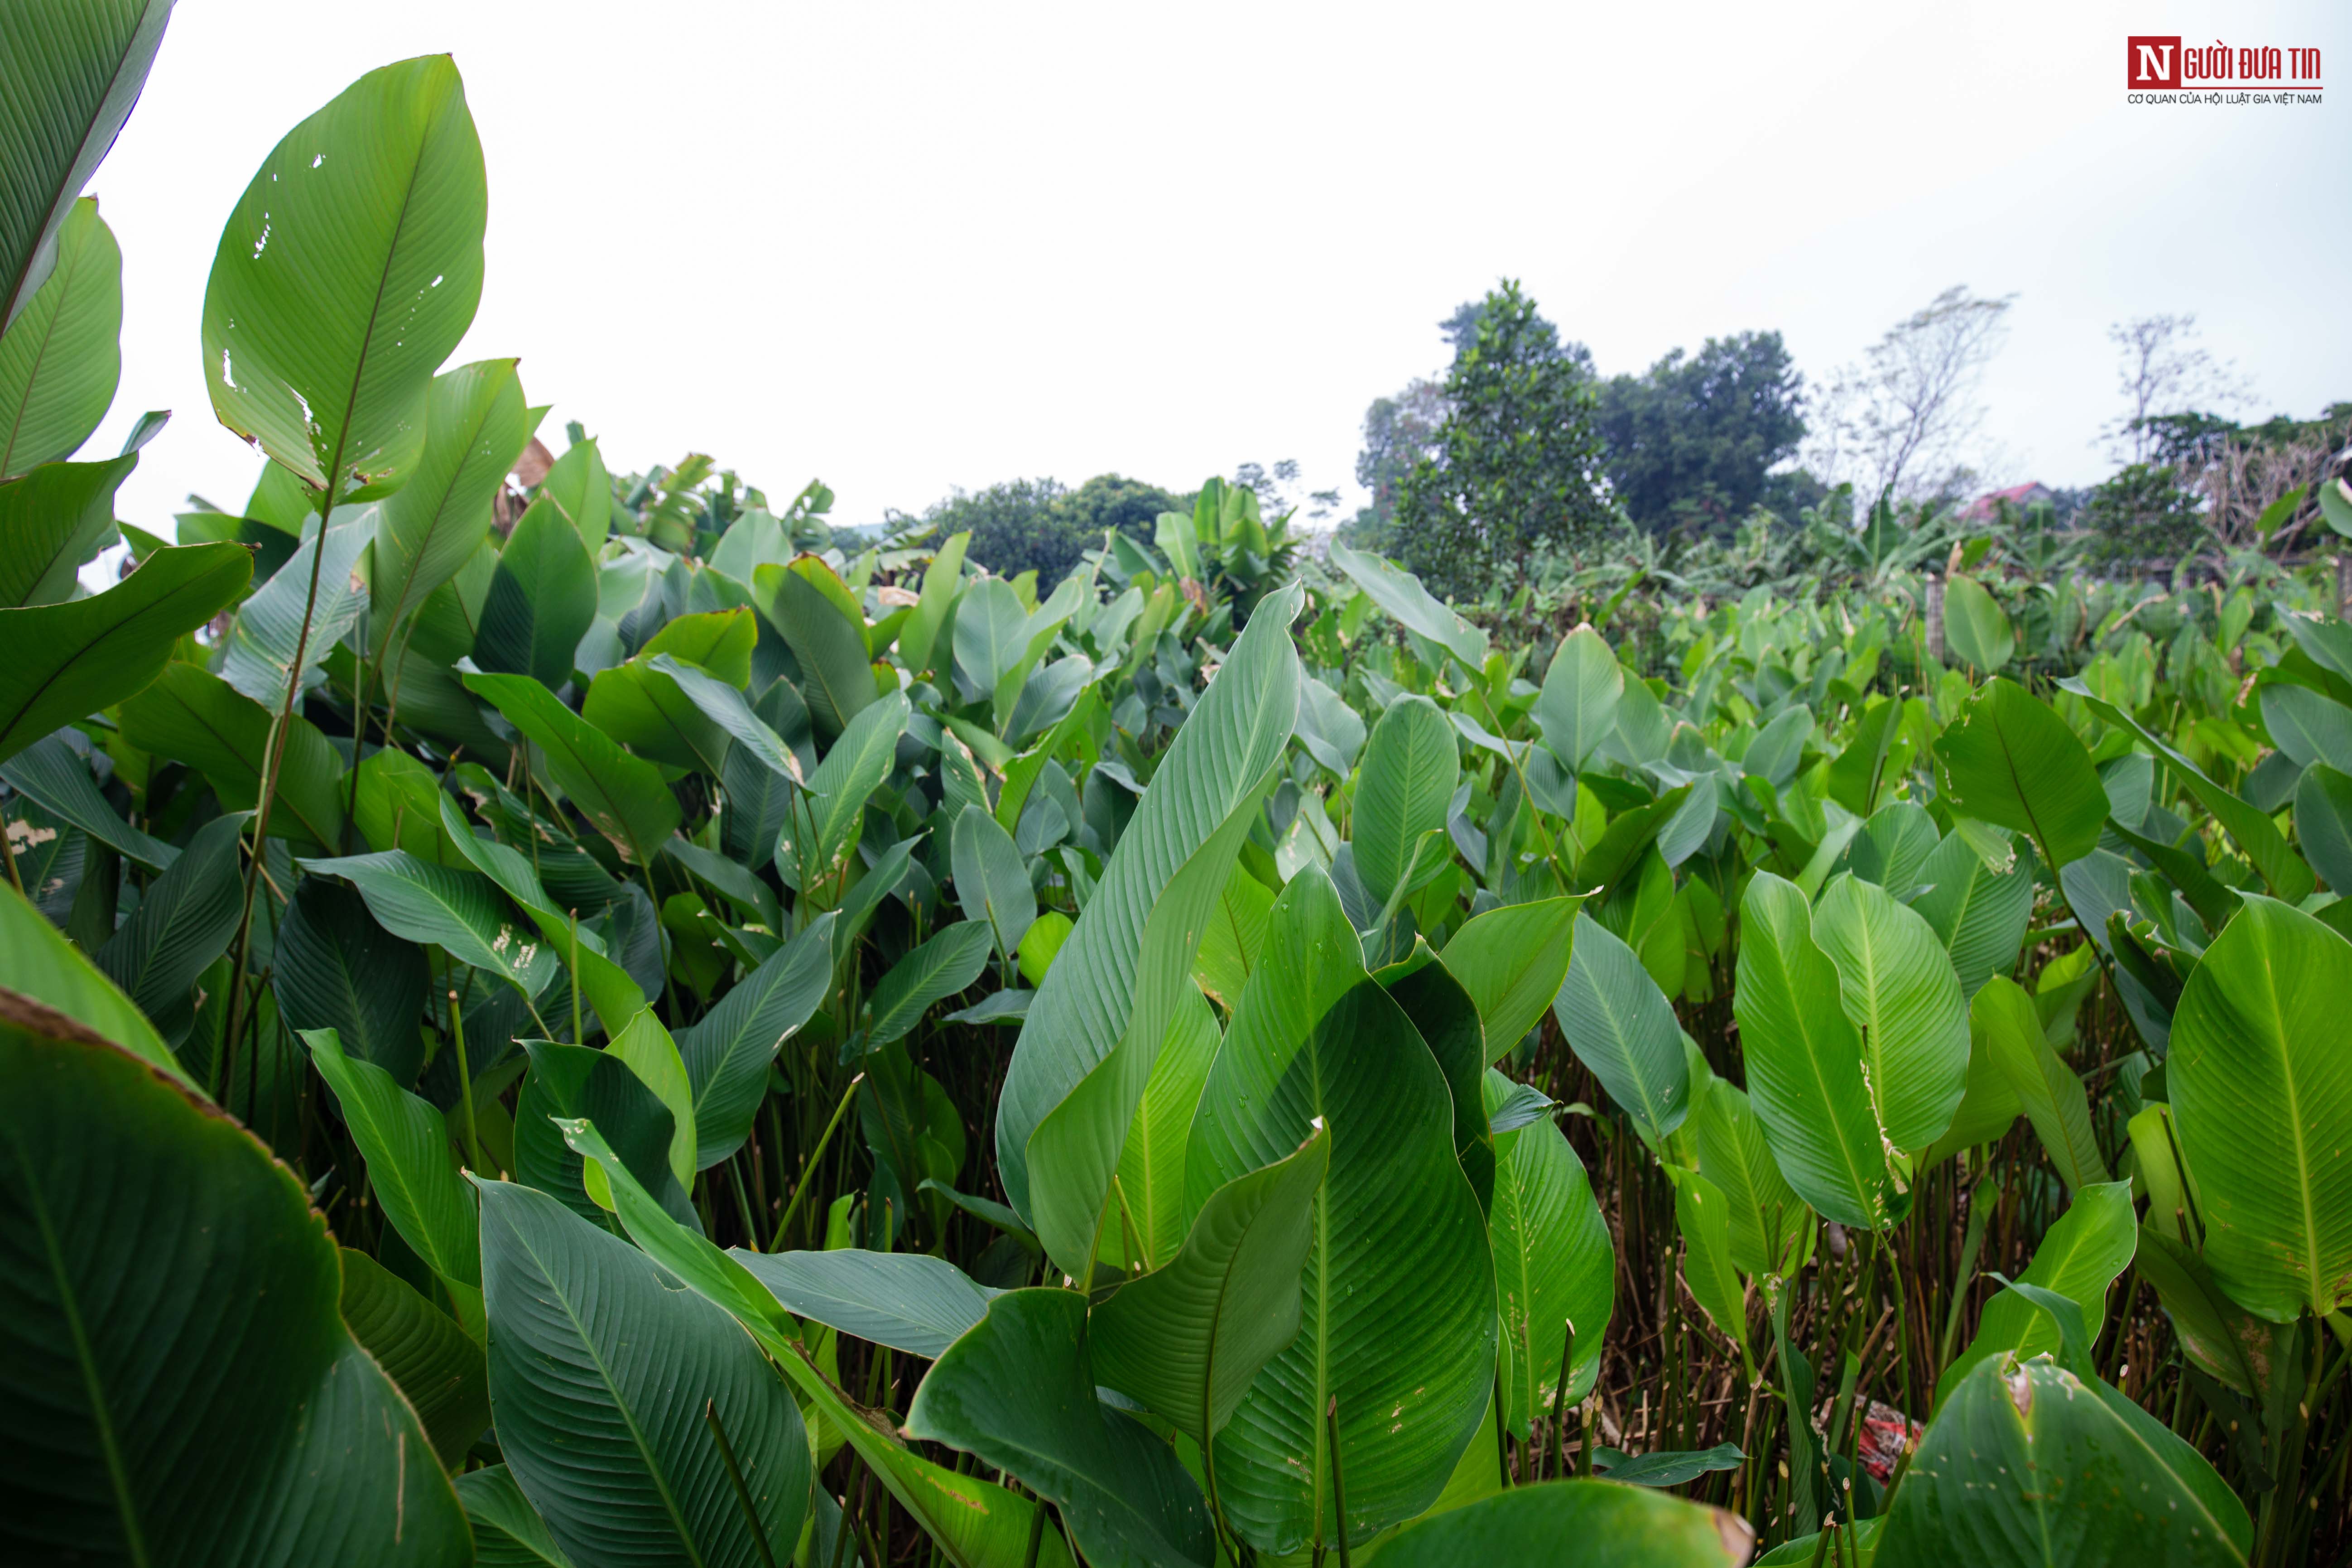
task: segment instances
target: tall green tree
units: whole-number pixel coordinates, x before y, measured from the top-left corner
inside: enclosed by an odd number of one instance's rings
[[[1475,598],[1498,581],[1524,577],[1538,546],[1565,547],[1603,530],[1613,515],[1603,479],[1604,452],[1594,422],[1595,380],[1581,345],[1565,344],[1515,280],[1505,279],[1454,336],[1459,346],[1444,384],[1445,416],[1434,454],[1418,460],[1400,488],[1393,543],[1400,561],[1436,593]]]
[[[1726,537],[1759,501],[1769,504],[1770,470],[1794,454],[1807,429],[1801,413],[1803,384],[1778,331],[1750,331],[1707,341],[1695,355],[1676,348],[1639,375],[1614,375],[1600,385],[1597,425],[1607,450],[1607,470],[1615,497],[1636,523],[1655,532],[1677,527],[1699,536]]]

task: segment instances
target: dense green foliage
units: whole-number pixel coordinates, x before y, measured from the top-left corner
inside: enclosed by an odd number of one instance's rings
[[[370,72],[272,152],[228,224],[205,314],[215,409],[270,465],[243,515],[194,511],[102,592],[75,580],[115,529],[110,501],[133,451],[75,463],[79,438],[0,485],[0,1558],[49,1563],[1189,1563],[1579,1561],[2284,1564],[2342,1550],[2352,1530],[2352,635],[2331,587],[2264,554],[2180,593],[2095,580],[2042,520],[1825,505],[1655,563],[1571,562],[1545,598],[1470,619],[1377,553],[1311,557],[1253,486],[1209,480],[1187,504],[1119,481],[1052,497],[1087,521],[1066,574],[991,560],[972,530],[834,528],[820,484],[777,509],[702,455],[614,477],[578,428],[560,457],[526,459],[537,416],[510,359],[444,367],[472,317],[488,197],[463,88],[446,57]],[[0,215],[76,190],[137,87],[162,10],[59,7],[5,37],[9,79],[45,94]],[[1591,409],[1507,292],[1466,324],[1458,397]],[[91,209],[0,226],[1,277],[95,245]],[[0,390],[69,433],[110,363],[50,365]],[[54,332],[64,260],[1,336]],[[131,79],[14,63],[40,53],[130,62]],[[2352,494],[2331,474],[2311,493],[2352,534]]]

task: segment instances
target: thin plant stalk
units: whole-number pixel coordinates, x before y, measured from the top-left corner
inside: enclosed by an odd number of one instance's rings
[[[1047,1504],[1042,1497],[1034,1497],[1033,1513],[1023,1560],[1024,1568],[1035,1568],[1041,1547]]]
[[[487,1173],[492,1173],[480,1144],[465,1037],[459,994],[454,987],[447,992],[459,1079],[468,1151],[476,1171]]]
[[[229,1003],[222,1037],[224,1057],[233,1047],[243,1016],[246,998],[245,973],[249,946],[254,898],[266,849],[268,832],[294,707],[299,700],[324,555],[325,536],[340,486],[345,430],[339,431],[331,462],[323,468],[326,483],[320,495],[318,536],[315,542],[304,608],[282,701],[272,721],[266,742],[254,825],[252,856],[244,882],[240,912],[232,946]]]
[[[1568,1391],[1570,1384],[1572,1353],[1575,1339],[1575,1330],[1572,1319],[1566,1319],[1563,1350],[1554,1404],[1554,1435],[1556,1453],[1555,1473],[1562,1479],[1568,1477],[1567,1441],[1566,1432],[1569,1409]]]
[[[865,1075],[861,1072],[852,1079],[806,1163],[802,1177],[776,1226],[766,1250],[774,1251],[781,1246],[791,1222],[806,1194],[828,1144],[847,1110]]]
[[[572,1044],[578,1046],[583,1043],[583,1019],[581,989],[579,983],[579,962],[578,921],[576,909],[569,911],[570,965],[572,999]],[[533,834],[534,846],[538,835]]]

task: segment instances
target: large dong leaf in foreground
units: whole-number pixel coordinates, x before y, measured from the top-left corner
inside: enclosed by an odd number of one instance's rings
[[[796,1542],[807,1505],[810,1460],[805,1430],[782,1384],[749,1339],[715,1305],[675,1286],[643,1253],[577,1216],[551,1196],[509,1183],[481,1182],[484,1286],[489,1321],[489,1384],[501,1447],[510,1469],[558,1542],[578,1563],[616,1565],[689,1563],[753,1568]],[[706,1417],[714,1409],[741,1467],[756,1519],[747,1518]]]
[[[1910,1201],[1882,1136],[1864,1068],[1862,1040],[1841,999],[1839,973],[1814,938],[1805,896],[1796,886],[1768,872],[1759,872],[1744,896],[1734,1006],[1749,1074],[1748,1093],[1774,1157],[1794,1191],[1822,1215],[1847,1225],[1875,1229],[1899,1218]]]
[[[116,393],[121,366],[119,337],[121,315],[121,252],[92,198],[77,202],[58,237],[57,270],[32,298],[29,310],[0,335],[0,481],[71,456],[96,429]],[[76,465],[84,468],[129,468],[135,458],[127,454],[110,465]],[[113,525],[110,506],[102,514],[106,527]]]
[[[1265,601],[1163,758],[1084,912],[1032,1003],[998,1102],[997,1148],[1006,1194],[1066,1267],[1083,1268],[1092,1254],[1096,1225],[1125,1137],[1204,928],[1238,846],[1231,827],[1255,810],[1295,725],[1299,674],[1288,628],[1304,595],[1295,584]],[[1065,1134],[1043,1172],[1032,1166],[1032,1137],[1060,1113]]]
[[[204,302],[203,349],[208,389],[217,416],[307,483],[341,501],[390,491],[414,468],[425,445],[430,381],[471,322],[482,286],[488,195],[481,150],[455,64],[447,56],[426,56],[373,70],[287,134],[262,163],[224,227]]]
[[[2033,1564],[2050,1568],[2194,1568],[2245,1563],[2252,1532],[2245,1510],[2207,1462],[2159,1421],[2105,1384],[2076,1373],[2043,1357],[2023,1363],[2005,1355],[1982,1362],[1963,1380],[1911,1460],[1879,1540],[1877,1568],[1927,1568],[1955,1563]]]
[[[688,1289],[731,1312],[830,1428],[838,1430],[897,1501],[919,1521],[957,1568],[1057,1568],[1071,1559],[1058,1533],[1044,1530],[1040,1549],[1030,1552],[1036,1504],[1005,1488],[938,1466],[906,1448],[884,1416],[857,1407],[817,1369],[800,1340],[799,1327],[760,1280],[709,1240],[669,1216],[604,1144],[595,1128],[583,1121],[563,1123],[565,1139],[607,1173],[618,1214],[632,1239]]]
[[[1087,1562],[1108,1568],[1146,1568],[1215,1562],[1214,1537],[1197,1487],[1167,1447],[1139,1420],[1099,1402],[1088,1356],[1086,1299],[1076,1291],[1035,1288],[1007,1293],[992,1302],[986,1318],[945,1351],[918,1390],[906,1424],[910,1436],[950,1444],[1017,1477],[1055,1505]]]
[[[0,329],[13,324],[55,267],[59,233],[76,199],[111,145],[139,97],[172,11],[172,0],[89,0],[69,5],[12,7],[0,47]]]
[[[1360,948],[1328,877],[1307,868],[1276,900],[1264,952],[1201,1098],[1186,1176],[1195,1191],[1286,1158],[1321,1121],[1329,1130],[1332,1155],[1305,1269],[1300,1332],[1261,1373],[1213,1447],[1217,1499],[1237,1531],[1265,1552],[1286,1552],[1338,1541],[1327,1408],[1336,1397],[1349,1534],[1354,1541],[1419,1513],[1436,1500],[1481,1421],[1494,1388],[1496,1316],[1486,1222],[1454,1152],[1452,1095],[1436,1060],[1400,1005],[1361,970]]]
[[[2352,1057],[2345,1047],[2345,1022],[2352,1014],[2352,944],[2314,918],[2273,900],[2249,894],[2240,913],[2206,951],[2182,994],[2175,1014],[2168,1079],[2181,1150],[2193,1175],[2206,1228],[2205,1258],[2231,1298],[2263,1318],[2285,1323],[2305,1310],[2325,1315],[2352,1297]]]
[[[21,1562],[70,1561],[297,1568],[321,1563],[455,1568],[471,1560],[463,1515],[414,1411],[343,1325],[337,1251],[296,1180],[248,1133],[157,1071],[61,1016],[9,991],[0,994],[0,1558]]]

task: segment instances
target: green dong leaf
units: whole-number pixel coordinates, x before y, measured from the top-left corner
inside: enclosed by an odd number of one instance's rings
[[[979,1286],[947,1259],[928,1255],[845,1248],[767,1254],[737,1248],[728,1254],[787,1310],[852,1336],[933,1361],[982,1320],[996,1292]]]
[[[979,923],[993,931],[998,952],[1010,961],[1037,913],[1034,889],[1011,835],[981,806],[968,806],[958,816],[952,839],[952,863],[958,897],[968,921]]]
[[[138,693],[163,672],[177,641],[241,598],[252,574],[252,556],[237,544],[220,543],[157,549],[131,575],[101,594],[49,605],[0,609],[0,643],[14,654],[0,668],[0,760],[5,760],[60,727]]]
[[[274,715],[269,710],[195,666],[176,661],[121,708],[122,732],[139,749],[185,763],[204,778],[226,806],[239,812],[257,808]],[[345,786],[341,756],[318,728],[296,714],[286,726],[270,832],[297,843],[332,847],[341,844]]]
[[[2108,809],[2107,797],[2084,743],[2054,711],[2011,680],[1994,679],[1979,689],[1959,718],[1935,743],[1947,799],[1956,812],[2028,834],[2057,869],[2094,849]]]
[[[250,1134],[137,1058],[13,992],[0,997],[0,1556],[22,1562],[79,1561],[301,1568],[322,1563],[390,1568],[458,1568],[471,1560],[464,1517],[410,1405],[343,1324],[337,1252],[296,1179]],[[145,1303],[137,1313],[100,1310],[124,1300]]]
[[[1589,626],[1580,626],[1559,643],[1533,710],[1549,748],[1571,772],[1580,772],[1594,749],[1613,731],[1625,681],[1623,668],[1599,633]]]
[[[105,416],[122,373],[122,252],[99,216],[99,201],[82,196],[57,235],[57,268],[0,338],[0,480],[74,455]]]
[[[373,552],[369,628],[372,654],[380,658],[401,624],[421,607],[428,595],[456,575],[488,536],[495,498],[529,439],[526,402],[514,359],[474,363],[436,376],[426,399],[425,447],[411,479],[383,508]]]
[[[1837,969],[1814,940],[1810,909],[1801,889],[1769,872],[1759,871],[1743,898],[1734,1007],[1748,1072],[1748,1094],[1776,1161],[1794,1191],[1822,1215],[1860,1228],[1878,1228],[1899,1219],[1910,1202],[1895,1152],[1884,1143],[1864,1072],[1861,1035],[1845,1012]]]
[[[996,1134],[1000,1167],[1012,1206],[1034,1222],[1055,1258],[1084,1266],[1123,1140],[1166,1027],[1239,843],[1222,843],[1256,808],[1291,731],[1299,667],[1287,632],[1304,595],[1294,585],[1265,600],[1163,758],[1076,926],[1047,970],[1027,1016],[999,1101]],[[1031,1137],[1114,1052],[1121,1060],[1070,1117],[1067,1173],[1049,1173],[1051,1198],[1067,1223],[1046,1226],[1031,1153]],[[1170,891],[1186,870],[1181,898]],[[1296,1148],[1304,1128],[1281,1151]]]
[[[1936,1418],[1892,1502],[1874,1560],[1879,1568],[1979,1562],[2091,1568],[2244,1563],[2252,1530],[2244,1508],[2209,1463],[2163,1425],[2105,1383],[2084,1380],[2050,1361],[1989,1357],[1961,1381]]]
[[[1213,1533],[1197,1487],[1168,1447],[1144,1425],[1098,1401],[1088,1355],[1086,1297],[1077,1291],[1046,1289],[1013,1291],[992,1300],[985,1319],[944,1352],[919,1387],[905,1425],[909,1436],[953,1446],[1015,1476],[1054,1504],[1085,1561],[1108,1568],[1152,1568],[1173,1563],[1212,1564],[1217,1555]]]
[[[698,1164],[707,1169],[727,1159],[743,1145],[766,1090],[769,1068],[783,1043],[805,1025],[824,1002],[833,976],[832,929],[836,916],[824,914],[740,981],[699,1022],[676,1032],[675,1039],[693,1087]]]
[[[87,955],[13,888],[0,888],[0,985],[53,1010],[157,1069],[192,1093],[201,1093],[146,1016]]]
[[[2184,989],[2174,1016],[2167,1081],[2182,1153],[2193,1175],[2205,1225],[2204,1257],[2221,1285],[2242,1306],[2274,1323],[2332,1311],[2352,1298],[2352,1060],[2342,1048],[2343,1022],[2352,1005],[2352,943],[2308,915],[2273,900],[2247,894],[2239,914],[2208,948]]]
[[[655,1260],[530,1187],[482,1180],[482,1268],[490,1331],[488,1369],[492,1406],[507,1466],[562,1549],[580,1563],[668,1565],[683,1560],[715,1567],[751,1568],[790,1554],[810,1502],[811,1459],[804,1424],[775,1370],[721,1309],[669,1281]],[[705,1413],[715,1410],[751,1495],[751,1518],[738,1497]]]
[[[0,49],[0,79],[7,82],[8,111],[0,118],[0,328],[12,328],[59,266],[66,228],[77,199],[111,145],[136,101],[160,44],[172,8],[171,0],[106,0],[15,16]]]
[[[468,1450],[489,1425],[490,1412],[484,1351],[447,1315],[365,1253],[341,1248],[342,1287],[339,1308],[348,1327],[415,1408],[445,1469],[462,1469]]]
[[[316,1030],[302,1036],[322,1077],[332,1090],[355,1142],[367,1162],[372,1189],[402,1237],[433,1270],[453,1284],[478,1288],[481,1280],[478,1223],[473,1200],[450,1157],[449,1133],[442,1113],[428,1102],[400,1088],[380,1067],[345,1056],[331,1030]]]
[[[839,1431],[903,1509],[919,1521],[958,1568],[1067,1568],[1071,1557],[1057,1533],[1046,1531],[1034,1560],[1028,1552],[1035,1509],[1006,1489],[939,1467],[909,1452],[894,1436],[895,1422],[855,1406],[814,1364],[801,1340],[799,1327],[772,1296],[737,1259],[664,1214],[587,1123],[569,1123],[565,1135],[605,1170],[629,1237],[690,1289],[732,1313],[831,1429]]]
[[[650,866],[664,842],[681,822],[684,814],[656,767],[629,754],[562,702],[546,686],[524,675],[484,673],[464,677],[467,688],[487,700],[543,752],[550,776],[597,829],[636,866]]]
[[[1571,1048],[1654,1146],[1681,1126],[1689,1109],[1690,1087],[1680,1027],[1671,1006],[1633,951],[1589,915],[1579,914],[1575,920],[1574,956],[1554,1002],[1555,1016]]]
[[[2019,1283],[2055,1292],[2077,1304],[2093,1321],[2104,1317],[2106,1292],[2134,1258],[2137,1230],[2129,1183],[2108,1183],[2080,1188],[2069,1208],[2051,1226]],[[2014,1291],[2005,1291],[1988,1301],[1974,1339],[1939,1376],[1935,1395],[1939,1408],[1980,1362],[2011,1354],[2020,1361],[2062,1349],[2060,1324]]]
[[[1310,1243],[1314,1200],[1328,1169],[1331,1142],[1328,1130],[1318,1126],[1299,1150],[1281,1162],[1226,1183],[1203,1205],[1180,1250],[1166,1265],[1126,1285],[1093,1314],[1089,1338],[1095,1374],[1105,1384],[1139,1400],[1199,1444],[1210,1442],[1231,1417],[1261,1367],[1294,1338],[1299,1323],[1301,1271]]]
[[[552,690],[572,679],[575,648],[595,617],[597,596],[596,569],[576,530],[544,496],[525,511],[501,552],[482,607],[474,649],[475,662],[485,670],[527,676]]]
[[[288,134],[263,163],[224,227],[203,311],[203,356],[213,408],[224,424],[338,503],[391,492],[415,469],[425,443],[429,384],[472,321],[483,279],[487,192],[482,153],[455,63],[446,56],[427,56],[373,70]]]
[[[625,1060],[608,1051],[551,1042],[522,1041],[530,1061],[515,1115],[515,1180],[558,1199],[581,1217],[609,1226],[606,1212],[588,1193],[582,1157],[566,1141],[558,1121],[589,1120],[606,1131],[614,1154],[676,1221],[698,1227],[699,1222],[669,1160],[676,1123],[671,1110]]]
[[[1488,1226],[1501,1326],[1503,1418],[1511,1433],[1526,1439],[1536,1417],[1554,1415],[1591,1393],[1599,1373],[1606,1329],[1614,1309],[1615,1253],[1588,1174],[1556,1123],[1549,1116],[1496,1138],[1496,1176]],[[1490,1069],[1484,1083],[1486,1103],[1496,1106],[1509,1089],[1508,1080]],[[1559,1384],[1563,1349],[1571,1351],[1567,1388]],[[1574,1346],[1565,1343],[1572,1324]]]
[[[1813,935],[1838,972],[1842,1004],[1862,1038],[1864,1077],[1880,1130],[1895,1150],[1923,1150],[1948,1127],[1965,1089],[1970,1043],[1967,1010],[1950,959],[1926,919],[1881,887],[1850,876],[1833,879],[1812,914]]]
[[[1477,1007],[1490,1061],[1510,1050],[1533,1028],[1557,996],[1570,967],[1580,900],[1570,897],[1498,907],[1473,918],[1447,942],[1440,959]]]
[[[1326,1406],[1338,1398],[1349,1538],[1360,1541],[1434,1502],[1486,1414],[1495,1374],[1496,1295],[1486,1217],[1455,1155],[1454,1107],[1444,1076],[1404,1011],[1372,980],[1343,984],[1357,958],[1336,891],[1319,872],[1306,870],[1276,903],[1265,961],[1248,986],[1200,1101],[1186,1181],[1200,1191],[1289,1156],[1319,1120],[1331,1130],[1332,1155],[1304,1277],[1301,1331],[1256,1380],[1214,1445],[1220,1500],[1236,1531],[1262,1551],[1285,1552],[1336,1539]]]
[[[149,888],[139,907],[96,955],[98,964],[171,1040],[184,1038],[193,1022],[196,1006],[192,993],[199,976],[229,949],[241,908],[240,843],[246,817],[239,812],[217,818],[198,831],[185,853]]]
[[[1537,1563],[1552,1559],[1570,1542],[1580,1568],[1736,1568],[1746,1562],[1753,1541],[1753,1530],[1738,1516],[1644,1488],[1604,1480],[1572,1480],[1526,1486],[1412,1524],[1383,1547],[1379,1561],[1387,1568],[1456,1568],[1460,1564]]]
[[[1385,906],[1400,889],[1410,894],[1414,880],[1433,877],[1443,864],[1416,863],[1416,850],[1424,834],[1444,831],[1460,771],[1456,732],[1432,700],[1411,695],[1391,705],[1374,726],[1363,759],[1353,808],[1352,837],[1356,870],[1374,905]]]

